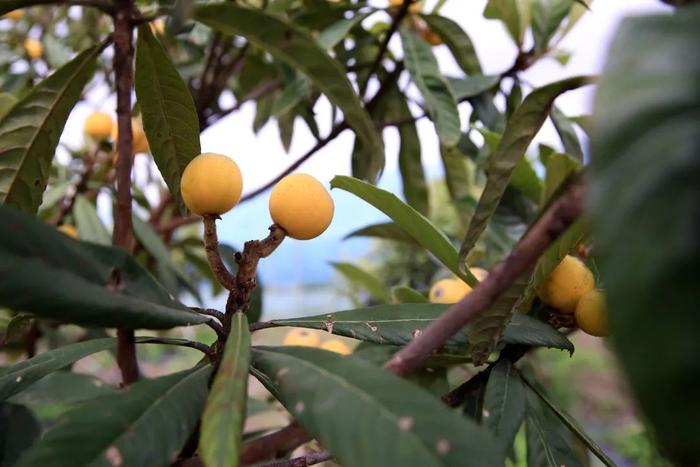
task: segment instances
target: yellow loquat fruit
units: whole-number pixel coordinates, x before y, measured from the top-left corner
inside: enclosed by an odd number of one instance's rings
[[[307,240],[318,236],[325,231],[332,221],[334,210],[334,204],[330,195],[323,185],[315,178],[306,174],[293,174],[283,178],[273,189],[269,201],[269,208],[271,216],[274,222],[285,230],[290,237],[301,240]]]
[[[184,201],[189,210],[198,215],[219,215],[229,211],[237,204],[240,199],[242,191],[242,176],[238,165],[229,157],[214,153],[203,153],[192,159],[185,169],[181,179],[181,192]]]

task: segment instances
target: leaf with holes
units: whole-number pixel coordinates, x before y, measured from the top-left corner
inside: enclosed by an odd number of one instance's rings
[[[82,358],[97,352],[115,348],[117,339],[111,338],[104,338],[87,341],[69,345],[45,352],[37,356],[13,365],[0,369],[0,401],[4,401],[12,395],[19,393],[42,378],[51,373],[67,366]]]
[[[523,157],[530,143],[548,116],[552,103],[557,96],[565,92],[588,84],[592,81],[587,77],[574,77],[553,83],[538,89],[529,94],[513,114],[509,120],[502,138],[496,150],[490,155],[486,171],[487,175],[487,182],[469,226],[460,250],[460,267],[466,267],[463,263],[469,253],[488,224],[510,182],[514,171],[520,161]]]
[[[304,31],[275,16],[269,15],[261,11],[238,6],[230,2],[225,4],[216,4],[198,5],[193,8],[193,18],[212,28],[228,34],[234,34],[243,36],[256,46],[262,49],[306,75],[328,98],[331,102],[342,110],[346,121],[355,131],[367,150],[383,160],[384,150],[382,141],[371,119],[363,107],[340,63],[330,57],[318,43]]]
[[[461,135],[460,130],[460,118],[455,98],[447,82],[440,72],[437,61],[429,44],[422,39],[414,32],[406,28],[401,28],[400,32],[404,53],[404,61],[413,81],[421,92],[427,111],[435,125],[441,143],[447,146],[455,146],[459,141]]]
[[[207,394],[207,384],[212,367],[205,365],[193,369],[149,380],[142,380],[130,386],[128,390],[96,398],[81,404],[61,417],[17,463],[15,467],[26,467],[40,465],[48,467],[72,467],[78,465],[146,465],[155,467],[171,465],[199,420]]]
[[[46,187],[55,150],[69,114],[79,98],[86,84],[93,75],[97,58],[103,46],[95,46],[79,54],[71,61],[34,87],[23,99],[16,103],[0,121],[0,140],[3,144],[0,148],[0,204],[10,204],[30,213],[35,213],[41,203],[42,195]]]
[[[335,176],[331,182],[332,188],[339,188],[349,192],[359,197],[375,207],[391,218],[396,224],[404,230],[419,244],[431,253],[449,269],[472,286],[479,282],[468,269],[463,273],[459,270],[457,252],[448,238],[425,217],[391,193],[359,180],[345,176]]]
[[[380,344],[403,345],[408,343],[426,327],[438,318],[447,309],[447,305],[424,303],[408,303],[375,306],[306,317],[272,320],[277,325],[326,330],[331,333]],[[573,346],[567,338],[549,325],[527,315],[515,315],[506,328],[502,339],[503,343],[519,344],[557,348],[573,352]],[[463,329],[445,344],[446,349],[461,353],[468,351],[467,329]]]
[[[508,359],[501,359],[491,370],[485,392],[483,406],[483,422],[493,431],[504,457],[512,447],[516,435],[524,420],[526,408],[526,393],[518,371]]]
[[[246,407],[249,365],[250,361],[250,334],[248,330],[248,322],[244,313],[237,312],[232,318],[231,331],[226,343],[224,354],[209,394],[202,419],[202,424],[199,441],[199,453],[207,467],[236,467],[238,463],[243,426],[246,416]]]
[[[449,49],[458,65],[468,75],[481,75],[482,71],[480,63],[471,39],[458,23],[446,17],[435,14],[421,14],[420,16],[426,23],[432,32],[439,36]]]
[[[184,205],[180,191],[180,179],[185,168],[194,157],[201,153],[199,122],[193,99],[186,85],[163,47],[153,34],[148,23],[138,27],[138,37],[136,51],[136,61],[134,82],[137,99],[140,105],[144,130],[148,140],[151,153],[171,193],[177,201],[183,211]]]
[[[499,465],[499,456],[490,434],[473,422],[453,412],[424,390],[359,358],[347,357],[318,349],[299,347],[283,348],[254,348],[252,362],[254,374],[293,415],[309,434],[321,441],[343,466],[384,467],[390,465],[408,465],[433,466],[475,464],[486,467]]]
[[[0,206],[0,306],[27,311],[41,317],[88,326],[161,329],[207,322],[210,318],[193,312],[170,296],[166,290],[124,250],[75,240],[44,223],[12,207]]]

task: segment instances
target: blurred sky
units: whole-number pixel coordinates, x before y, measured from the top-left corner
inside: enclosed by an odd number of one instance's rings
[[[273,256],[261,262],[260,269],[263,281],[279,286],[328,282],[333,273],[327,262],[331,260],[355,261],[369,249],[368,241],[360,239],[341,241],[346,234],[362,226],[385,220],[382,214],[344,192],[333,190],[332,195],[336,204],[336,215],[330,228],[319,238],[305,242],[288,239]],[[315,143],[303,122],[297,121],[290,153],[285,153],[280,142],[276,122],[270,121],[256,136],[251,129],[256,105],[248,102],[238,112],[222,120],[202,134],[202,149],[206,152],[218,152],[234,158],[244,174],[244,193],[255,189],[271,179]],[[618,24],[625,16],[670,10],[656,0],[596,0],[590,10],[558,47],[575,52],[565,67],[551,59],[544,59],[522,74],[523,83],[538,86],[569,76],[600,73],[604,63],[608,46]],[[440,13],[460,23],[472,38],[486,75],[500,73],[512,66],[517,50],[499,21],[484,19],[482,15],[486,0],[448,0]],[[263,237],[271,221],[267,210],[268,192],[223,216],[219,230],[222,241],[239,246],[247,239]],[[297,170],[312,174],[327,184],[335,174],[350,174],[350,157],[354,139],[351,131],[346,131]],[[76,108],[69,120],[64,139],[71,146],[78,145],[84,119],[94,108],[113,111],[114,101],[102,92],[92,92],[87,102]],[[431,179],[440,178],[442,171],[436,134],[432,125],[426,118],[418,123],[423,152],[423,161],[426,172]],[[398,137],[395,129],[386,129],[385,134],[387,166],[379,185],[398,194],[401,186],[398,174]],[[589,87],[562,95],[556,103],[570,116],[590,114],[593,88]],[[461,72],[444,45],[434,49],[444,74],[461,77]],[[321,134],[326,134],[330,127],[330,110],[326,101],[321,100],[316,109]],[[562,147],[549,121],[536,138],[556,147]],[[401,45],[395,38],[390,46],[400,57]],[[370,2],[379,7],[387,6],[386,0]],[[377,21],[383,13],[378,13],[369,18],[369,22]],[[463,129],[468,123],[468,113],[463,115]],[[426,7],[430,10],[435,2],[428,0]],[[142,155],[140,165],[147,163]]]

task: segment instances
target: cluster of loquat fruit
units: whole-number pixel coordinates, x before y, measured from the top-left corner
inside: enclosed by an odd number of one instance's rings
[[[604,337],[610,335],[604,292],[595,288],[595,279],[592,273],[582,261],[568,254],[557,266],[547,279],[537,291],[540,300],[563,314],[573,314],[577,326],[587,334],[598,337]],[[446,278],[438,281],[431,287],[429,294],[429,300],[434,303],[451,304],[458,302],[473,289],[459,278]],[[481,281],[485,278],[488,272],[480,268],[470,268],[471,272]]]

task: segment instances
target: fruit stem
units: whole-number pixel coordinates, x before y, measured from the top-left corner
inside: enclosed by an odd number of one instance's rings
[[[217,281],[226,289],[230,291],[234,290],[236,286],[236,281],[234,277],[226,267],[221,257],[219,249],[219,245],[215,223],[218,216],[214,215],[203,215],[204,233],[204,238],[205,250],[210,267]]]

